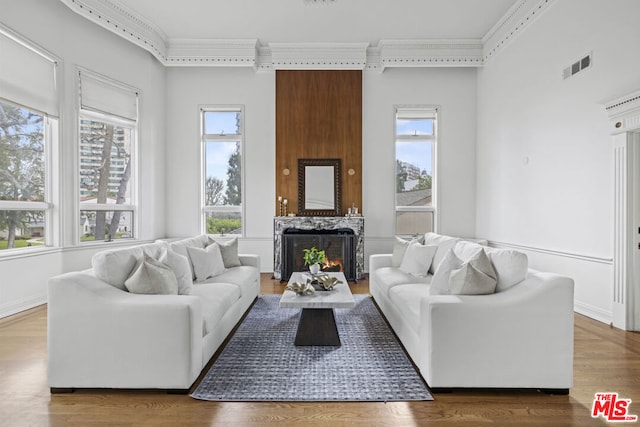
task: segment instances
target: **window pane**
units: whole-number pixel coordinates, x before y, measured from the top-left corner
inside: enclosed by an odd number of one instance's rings
[[[40,210],[38,211],[26,211],[0,210],[0,250],[7,249],[42,246],[45,245],[45,212]]]
[[[206,229],[207,234],[242,234],[242,220],[240,212],[208,212],[206,215]]]
[[[94,120],[82,119],[80,125],[80,200],[82,204],[99,203],[131,204],[130,186],[131,168],[132,129]]]
[[[433,119],[397,119],[396,124],[396,131],[397,135],[409,135],[414,136],[427,135],[429,136],[433,135]]]
[[[0,102],[0,200],[25,201],[44,201],[45,183],[45,162],[43,116],[23,108]]]
[[[205,194],[205,206],[220,206],[224,205],[237,206],[241,206],[241,163],[240,144],[236,142],[207,142],[205,145],[206,167]]]
[[[133,238],[133,211],[110,211],[80,210],[81,215],[80,230],[81,241],[106,241],[129,238]],[[102,234],[98,232],[96,235],[96,230],[103,230]]]
[[[432,204],[432,142],[422,141],[396,141],[396,206],[431,206]]]
[[[228,135],[236,135],[240,134],[241,124],[241,112],[228,112],[230,111],[218,112],[209,111],[204,113],[204,130],[205,134]]]
[[[396,234],[401,235],[409,235],[422,234],[433,231],[433,212],[396,212]]]

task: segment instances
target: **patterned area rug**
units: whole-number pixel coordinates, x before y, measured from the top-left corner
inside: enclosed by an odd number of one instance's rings
[[[225,348],[191,396],[197,399],[221,401],[392,401],[433,400],[424,382],[416,371],[395,337],[383,319],[369,296],[355,294],[356,306],[351,309],[336,309],[335,314],[342,345],[327,347],[314,346],[306,347],[297,347],[293,345],[301,310],[278,308],[280,295],[263,295],[256,302]]]

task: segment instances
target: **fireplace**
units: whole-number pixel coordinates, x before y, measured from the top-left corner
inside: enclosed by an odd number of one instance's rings
[[[360,216],[356,217],[351,216],[319,217],[295,216],[276,216],[274,220],[274,242],[273,251],[274,255],[273,270],[274,279],[281,280],[288,280],[289,276],[281,275],[285,270],[284,241],[286,235],[307,234],[317,234],[324,235],[332,233],[342,235],[341,239],[350,240],[352,259],[347,264],[355,263],[353,273],[345,271],[345,275],[351,280],[358,280],[364,278],[364,217]],[[300,271],[309,270],[302,263],[300,267],[293,267]],[[312,246],[302,246],[299,251],[301,258],[304,249]],[[353,233],[343,231],[348,228]],[[334,230],[342,230],[338,234]],[[298,229],[294,231],[289,229]]]
[[[294,271],[304,271],[308,269],[304,264],[303,256],[304,250],[313,247],[325,251],[326,262],[321,267],[321,271],[330,272],[343,272],[347,280],[356,280],[355,257],[357,241],[356,235],[352,229],[348,228],[314,230],[293,228],[289,228],[283,231],[282,242],[283,261],[281,267],[281,280],[288,280]]]

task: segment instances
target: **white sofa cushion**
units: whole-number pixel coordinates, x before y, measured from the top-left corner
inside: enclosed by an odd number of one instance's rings
[[[455,253],[462,261],[466,261],[472,256],[481,248],[485,250],[492,263],[497,275],[497,281],[496,292],[501,292],[518,283],[526,279],[528,270],[528,258],[526,254],[512,249],[501,249],[484,247],[472,242],[465,241],[461,241],[455,244]]]
[[[161,252],[164,247],[164,243],[153,243],[126,248],[111,249],[99,252],[94,255],[91,261],[94,273],[98,278],[121,290],[126,291],[125,282],[143,254],[146,253],[153,258],[158,258]]]
[[[197,282],[202,282],[210,278],[218,275],[224,272],[224,265],[220,249],[218,243],[213,243],[203,249],[195,247],[187,247],[187,252],[191,261],[196,279]]]
[[[251,266],[239,266],[226,269],[220,274],[206,280],[205,283],[217,283],[219,282],[235,284],[240,288],[241,295],[246,295],[255,285],[255,279],[257,272],[255,267]]]
[[[481,247],[469,260],[462,264],[460,268],[451,271],[449,279],[449,293],[453,295],[480,295],[491,294],[495,292],[497,282],[495,270],[489,258]]]
[[[203,283],[193,285],[192,295],[200,297],[202,304],[203,326],[203,337],[214,330],[214,329],[228,309],[241,297],[240,293],[240,289],[237,285],[228,283]]]
[[[159,259],[159,261],[169,266],[173,271],[176,277],[178,284],[178,293],[182,295],[190,294],[192,289],[193,283],[190,265],[188,258],[175,252],[168,247],[167,246]]]
[[[424,243],[426,245],[434,245],[438,247],[433,260],[432,264],[429,270],[430,274],[434,274],[439,265],[445,257],[450,249],[452,249],[460,239],[453,237],[444,235],[440,235],[436,233],[429,232],[425,234]]]
[[[138,261],[130,275],[124,283],[125,287],[130,293],[143,294],[178,295],[178,283],[175,275],[173,271],[169,266],[154,259],[145,253]]]
[[[423,285],[429,284],[431,282],[432,276],[421,277],[417,277],[407,273],[398,268],[392,267],[385,267],[374,270],[371,274],[375,275],[375,281],[384,292],[384,293],[388,295],[390,289],[396,286],[406,284],[417,283]]]
[[[403,271],[414,276],[421,277],[425,277],[428,273],[430,267],[435,253],[437,249],[437,246],[432,246],[422,245],[416,241],[412,241],[407,248],[399,268]]]

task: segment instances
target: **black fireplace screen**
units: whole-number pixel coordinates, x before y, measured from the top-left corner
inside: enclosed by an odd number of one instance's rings
[[[347,280],[356,280],[355,267],[357,239],[353,230],[348,228],[328,230],[305,230],[293,228],[283,230],[282,246],[281,280],[288,281],[292,272],[308,270],[308,266],[304,266],[303,251],[312,247],[325,251],[326,261],[321,267],[322,272],[343,272]]]

